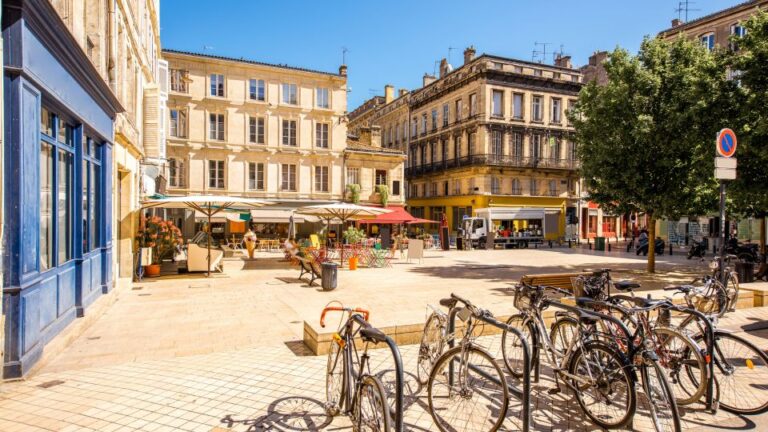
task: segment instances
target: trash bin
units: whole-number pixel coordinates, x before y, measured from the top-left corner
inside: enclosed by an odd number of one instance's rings
[[[740,260],[735,264],[735,268],[738,278],[739,283],[747,283],[754,282],[754,263]]]
[[[330,262],[322,262],[322,269],[321,286],[324,291],[331,291],[337,287],[337,278],[338,268],[337,264]]]
[[[605,251],[605,242],[606,238],[604,237],[595,237],[595,250],[598,251]]]
[[[456,239],[456,246],[457,250],[463,250],[463,239],[461,236],[457,236]]]

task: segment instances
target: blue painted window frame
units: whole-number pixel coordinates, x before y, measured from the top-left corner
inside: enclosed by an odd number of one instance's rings
[[[102,162],[103,143],[87,136],[83,140],[82,162],[80,174],[83,175],[82,195],[84,207],[82,216],[83,226],[82,238],[83,244],[83,255],[98,250],[102,247],[103,241],[101,230],[101,220],[104,202],[102,194],[103,183]]]

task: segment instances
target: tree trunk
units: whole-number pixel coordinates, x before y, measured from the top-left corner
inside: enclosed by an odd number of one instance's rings
[[[650,273],[655,273],[655,256],[656,222],[652,212],[647,212],[648,220],[648,239],[647,272]]]
[[[768,254],[768,250],[766,250],[766,216],[768,216],[764,213],[761,214],[760,229],[760,235],[759,244],[760,250],[762,254],[762,262],[765,263]]]

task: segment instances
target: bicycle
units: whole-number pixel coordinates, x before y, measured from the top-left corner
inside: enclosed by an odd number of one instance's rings
[[[341,306],[326,306],[321,313],[320,326],[325,328],[325,317],[328,312],[335,311],[343,312],[338,331],[333,334],[328,355],[326,375],[326,393],[327,401],[325,405],[326,413],[332,417],[343,411],[351,417],[354,431],[388,432],[392,429],[389,408],[384,387],[380,380],[370,373],[370,360],[367,350],[370,343],[386,342],[386,334],[368,324],[369,311],[359,308],[348,308]],[[363,354],[358,356],[355,339],[358,335],[364,343]],[[342,320],[345,313],[348,314],[346,321]]]
[[[553,369],[556,386],[549,393],[560,393],[560,379],[573,391],[582,410],[594,423],[603,428],[619,428],[629,423],[635,412],[636,402],[635,379],[630,373],[627,361],[622,352],[606,342],[590,337],[586,328],[598,322],[604,315],[575,308],[569,308],[579,316],[574,319],[576,327],[575,333],[564,334],[565,326],[561,329],[552,329],[551,336],[547,334],[542,311],[551,305],[561,307],[567,306],[549,300],[545,294],[546,290],[570,296],[570,292],[554,287],[520,284],[515,287],[514,306],[522,312],[510,317],[506,324],[519,330],[530,343],[530,357],[534,364],[539,362],[539,350],[544,350],[546,360]],[[518,336],[505,330],[502,334],[502,352],[505,365],[512,376],[519,377],[525,372],[521,367],[525,349]],[[561,341],[561,349],[556,348],[558,337]]]
[[[446,344],[450,343],[452,336],[447,333],[448,319],[447,314],[432,305],[428,305],[432,310],[425,324],[420,344],[417,363],[417,380],[422,385],[426,385],[432,370],[437,360],[443,352]]]
[[[473,331],[478,320],[504,325],[494,319],[489,311],[478,308],[459,296],[452,294],[450,298],[440,300],[441,305],[450,309],[466,325],[461,338],[449,339],[453,341],[458,340],[458,345],[449,349],[436,358],[428,379],[428,398],[430,414],[441,432],[468,430],[477,431],[497,431],[505,419],[509,401],[509,390],[505,376],[493,357],[485,350],[474,343]],[[448,333],[444,330],[443,336]]]
[[[719,316],[721,317],[727,312],[734,311],[738,300],[739,290],[739,284],[737,275],[731,266],[731,260],[739,258],[737,256],[728,254],[723,257],[722,261],[723,265],[722,270],[720,263],[721,261],[719,256],[715,256],[710,263],[709,267],[712,272],[711,276],[705,276],[703,280],[705,284],[721,284],[716,288],[724,294],[725,300],[725,304],[721,305]]]

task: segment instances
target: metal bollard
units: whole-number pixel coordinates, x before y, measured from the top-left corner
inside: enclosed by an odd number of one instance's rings
[[[608,251],[611,252],[611,245],[612,244],[608,243]]]
[[[549,240],[549,247],[552,248],[553,248],[553,244],[551,240]]]
[[[673,247],[672,243],[670,243],[669,248],[669,254],[670,256],[673,255]]]
[[[592,244],[588,242],[589,250],[592,250]]]

